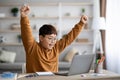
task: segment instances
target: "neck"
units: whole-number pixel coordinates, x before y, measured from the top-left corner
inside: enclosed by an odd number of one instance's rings
[[[49,51],[47,50],[51,50],[49,49],[44,47],[41,42],[39,42],[39,46],[43,49]]]

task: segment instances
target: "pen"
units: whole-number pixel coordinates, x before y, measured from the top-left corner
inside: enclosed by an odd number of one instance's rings
[[[102,58],[98,61],[98,65],[99,64],[105,60],[105,57],[103,55]]]
[[[35,74],[30,74],[24,77],[27,77],[25,78],[36,77],[40,75]]]

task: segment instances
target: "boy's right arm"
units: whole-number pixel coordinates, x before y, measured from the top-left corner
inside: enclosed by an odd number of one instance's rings
[[[21,26],[21,33],[23,44],[26,50],[27,48],[28,50],[28,46],[29,48],[32,44],[34,40],[32,33],[32,30],[31,29],[29,20],[28,15],[30,11],[30,10],[29,6],[22,6],[20,10],[21,18],[20,22]]]

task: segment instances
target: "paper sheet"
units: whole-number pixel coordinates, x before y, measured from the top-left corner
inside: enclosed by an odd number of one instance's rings
[[[50,72],[37,72],[36,71],[37,75],[42,76],[54,75],[54,73]]]

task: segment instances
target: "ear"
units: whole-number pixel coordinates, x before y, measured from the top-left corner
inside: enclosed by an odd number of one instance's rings
[[[43,36],[41,34],[39,37],[39,41],[43,41]]]

